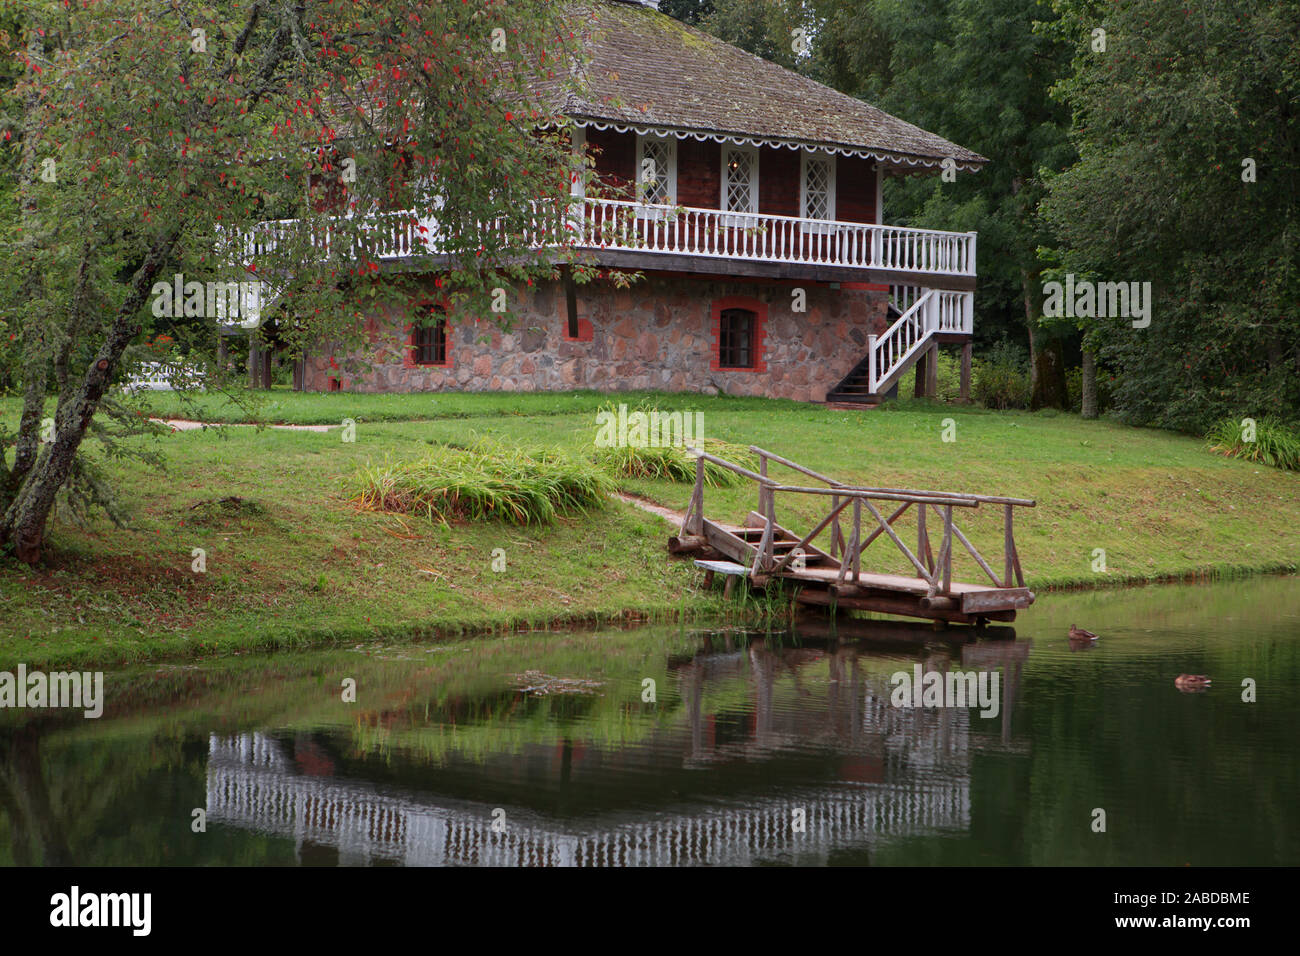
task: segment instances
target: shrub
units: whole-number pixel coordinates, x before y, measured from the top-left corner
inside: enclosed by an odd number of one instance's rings
[[[443,521],[454,519],[473,521],[502,520],[515,525],[549,524],[557,514],[581,513],[604,504],[613,483],[590,463],[553,450],[529,454],[483,441],[468,450],[442,446],[417,461],[363,467],[350,480],[351,499],[367,508],[416,515]]]
[[[1274,418],[1265,417],[1256,421],[1254,441],[1244,441],[1245,431],[1241,421],[1234,418],[1224,418],[1217,422],[1205,436],[1211,450],[1225,456],[1244,459],[1288,470],[1300,470],[1300,431]]]
[[[937,379],[936,400],[945,403],[954,403],[960,401],[960,352],[951,350],[940,349],[937,367]],[[917,366],[913,366],[899,379],[898,390],[899,399],[904,401],[914,396],[915,382]]]
[[[973,396],[980,404],[992,409],[1027,408],[1031,397],[1028,357],[1023,349],[1008,340],[1001,340],[992,347],[973,368]]]

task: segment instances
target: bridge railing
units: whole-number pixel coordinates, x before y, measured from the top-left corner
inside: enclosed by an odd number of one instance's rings
[[[1000,496],[849,485],[756,446],[749,447],[760,459],[757,473],[697,449],[688,450],[697,457],[696,481],[681,532],[684,536],[704,534],[705,463],[710,463],[755,481],[758,487],[758,512],[765,528],[750,569],[750,578],[769,577],[794,569],[800,554],[806,555],[809,545],[830,527],[831,533],[830,558],[841,558],[835,585],[861,582],[861,553],[884,534],[929,587],[921,606],[938,608],[951,606],[954,541],[966,549],[997,589],[1026,586],[1014,537],[1014,508],[1036,506],[1033,500]],[[829,507],[810,533],[780,555],[776,547],[776,494],[831,498]],[[1004,572],[1001,577],[955,522],[954,508],[979,509],[982,504],[1003,507]],[[780,484],[769,476],[769,463],[777,463],[823,483],[825,487]],[[917,548],[913,552],[893,526],[913,507],[917,515]],[[943,535],[937,553],[931,540],[928,519],[931,514],[942,523]],[[879,501],[898,504],[887,517],[876,505]],[[847,509],[851,515],[846,532],[843,515]],[[870,518],[864,522],[864,509]]]

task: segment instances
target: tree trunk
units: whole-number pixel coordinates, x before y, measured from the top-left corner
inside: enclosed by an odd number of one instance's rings
[[[1082,387],[1081,410],[1082,418],[1089,420],[1098,418],[1099,413],[1096,382],[1096,359],[1094,353],[1085,347],[1082,353]]]
[[[962,347],[960,374],[960,403],[965,404],[970,403],[970,394],[972,363],[972,355],[973,347],[971,342],[967,341]]]
[[[79,386],[70,398],[60,400],[55,419],[55,435],[0,522],[0,547],[11,548],[19,560],[33,565],[40,560],[48,520],[58,492],[69,476],[79,447],[123,353],[138,330],[134,320],[148,301],[153,283],[174,246],[180,231],[177,225],[166,235],[159,238],[133,277],[131,291],[116,313],[103,344],[88,368]]]
[[[1038,389],[1038,348],[1036,332],[1037,322],[1033,284],[1036,274],[1032,275],[1028,270],[1022,270],[1022,290],[1025,313],[1025,320],[1028,336],[1030,355],[1030,375],[1031,395]]]
[[[1031,411],[1046,408],[1066,409],[1068,401],[1068,390],[1066,384],[1063,353],[1060,340],[1049,340],[1038,351],[1034,365],[1038,373],[1035,377],[1030,404]]]

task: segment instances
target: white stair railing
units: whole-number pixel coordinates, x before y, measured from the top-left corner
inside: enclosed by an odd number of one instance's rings
[[[907,310],[880,336],[868,336],[868,381],[870,394],[878,394],[882,385],[915,360],[916,356],[925,349],[936,333],[973,335],[973,293],[920,289]]]

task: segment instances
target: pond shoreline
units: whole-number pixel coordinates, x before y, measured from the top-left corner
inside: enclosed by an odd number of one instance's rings
[[[279,637],[269,636],[218,648],[202,646],[171,649],[144,655],[122,655],[122,648],[109,643],[70,654],[51,653],[52,647],[16,660],[0,659],[0,669],[8,669],[21,663],[31,667],[124,667],[155,664],[199,663],[261,653],[304,652],[378,643],[393,646],[449,643],[539,632],[582,633],[605,629],[632,629],[650,625],[685,624],[748,629],[791,625],[799,608],[785,601],[721,603],[719,587],[709,597],[698,591],[690,599],[695,606],[688,607],[685,601],[678,607],[650,604],[613,611],[563,613],[533,618],[448,624],[385,625],[353,629],[301,630]],[[1128,576],[1097,581],[1031,585],[1041,602],[1045,594],[1116,591],[1194,583],[1223,583],[1228,581],[1297,575],[1297,566],[1281,564],[1260,569],[1224,568],[1142,577]],[[891,616],[881,619],[915,622],[919,619]],[[943,628],[966,628],[970,625],[944,625]]]

